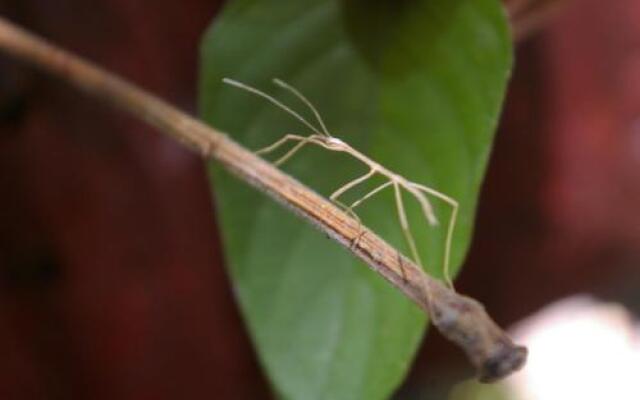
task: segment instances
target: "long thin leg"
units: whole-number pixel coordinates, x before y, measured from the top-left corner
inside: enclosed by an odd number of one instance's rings
[[[412,194],[413,194],[416,199],[420,204],[424,215],[428,223],[433,226],[438,224],[438,221],[433,210],[431,203],[420,191],[413,187],[409,185],[409,186],[402,185],[402,187]]]
[[[274,162],[274,165],[279,166],[285,162],[301,149],[304,146],[309,143],[313,143],[321,146],[326,147],[322,142],[317,140],[317,135],[312,135],[305,138],[297,144],[284,155],[280,158]]]
[[[393,184],[392,180],[387,182],[379,186],[368,193],[361,198],[354,202],[350,205],[350,208],[353,209],[360,205],[360,204],[380,191],[389,186]]]
[[[331,193],[330,199],[334,201],[340,196],[350,189],[365,181],[375,174],[377,172],[372,168],[368,173],[364,175],[349,182],[338,189],[332,194]]]
[[[457,220],[457,217],[459,209],[459,203],[452,198],[436,190],[432,189],[420,184],[412,183],[409,185],[428,194],[429,194],[443,201],[452,207],[452,211],[450,217],[447,232],[445,246],[444,263],[443,270],[444,278],[449,287],[453,289],[453,283],[450,274],[450,259],[453,234]]]
[[[341,207],[351,216],[359,223],[359,232],[352,244],[352,248],[357,245],[358,241],[362,235],[362,224],[361,220],[358,216],[353,209],[359,205],[364,201],[377,193],[386,187],[390,186],[393,182],[389,181],[374,189],[358,200],[353,203],[349,206],[347,206],[336,199],[333,199],[334,202]]]
[[[298,143],[283,156],[274,162],[274,165],[278,166],[285,162],[305,145],[309,143],[313,143],[321,146],[326,148],[326,146],[319,140],[317,135],[313,135],[305,137],[299,135],[287,134],[282,138],[274,143],[264,148],[257,151],[256,152],[258,155],[270,153],[289,141],[298,141]]]
[[[403,233],[412,253],[414,260],[418,265],[422,266],[422,265],[416,246],[415,241],[411,233],[403,202],[399,184],[394,181],[393,184],[396,200],[396,204],[399,218],[401,226]]]
[[[332,201],[341,208],[350,216],[357,221],[358,225],[358,233],[355,238],[351,244],[351,247],[354,248],[356,247],[359,240],[361,238],[363,229],[362,228],[363,224],[359,216],[355,212],[352,208],[339,201],[335,199]]]
[[[269,146],[263,148],[256,151],[255,154],[260,155],[269,153],[275,150],[282,145],[289,141],[302,141],[306,139],[306,137],[298,135],[288,134]]]
[[[352,208],[343,203],[338,200],[333,200],[333,202],[345,211],[348,215],[354,219],[361,225],[362,225],[362,223],[360,217],[354,212]]]

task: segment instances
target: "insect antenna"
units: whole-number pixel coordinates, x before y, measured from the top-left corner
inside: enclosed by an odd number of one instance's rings
[[[274,105],[288,113],[301,122],[315,133],[321,134],[323,132],[317,128],[303,117],[292,109],[275,98],[255,88],[245,84],[229,78],[222,78],[224,83],[246,91],[256,95],[265,99],[272,103]]]
[[[285,82],[274,77],[273,81],[276,85],[284,89],[289,91],[304,103],[313,113],[320,125],[324,134],[328,137],[332,137],[327,128],[320,114],[314,106],[299,90]]]

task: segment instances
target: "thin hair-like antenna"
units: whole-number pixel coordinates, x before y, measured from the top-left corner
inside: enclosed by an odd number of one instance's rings
[[[249,92],[266,99],[273,104],[288,113],[301,122],[306,126],[316,133],[320,133],[322,132],[304,118],[289,107],[273,97],[255,88],[235,80],[228,78],[222,78],[224,83],[241,89]]]
[[[324,122],[320,114],[314,106],[299,90],[287,83],[277,78],[274,78],[273,81],[276,85],[284,89],[289,91],[302,101],[312,111],[320,125],[322,129],[324,134],[328,137],[332,137],[328,131]]]

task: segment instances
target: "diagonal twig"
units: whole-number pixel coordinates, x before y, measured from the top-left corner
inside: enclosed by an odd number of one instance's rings
[[[92,95],[110,103],[149,123],[207,158],[212,158],[240,179],[282,204],[344,246],[428,313],[435,326],[448,338],[461,346],[477,369],[480,381],[489,382],[500,378],[518,369],[524,364],[527,352],[525,348],[517,345],[492,321],[480,303],[449,289],[431,277],[375,234],[324,198],[238,144],[222,133],[122,79],[86,61],[55,46],[0,17],[0,50],[63,80]]]

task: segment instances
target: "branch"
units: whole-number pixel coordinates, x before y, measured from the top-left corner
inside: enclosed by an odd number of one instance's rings
[[[16,58],[33,65],[48,73],[72,84],[90,94],[107,101],[154,126],[207,158],[212,158],[244,182],[263,192],[315,226],[330,237],[343,245],[429,314],[434,324],[445,336],[462,347],[478,371],[480,380],[486,382],[499,379],[518,369],[525,363],[527,350],[514,344],[509,338],[489,317],[480,303],[450,290],[434,279],[367,228],[362,226],[330,202],[236,143],[224,134],[175,108],[167,103],[116,76],[33,35],[0,17],[0,49]]]

